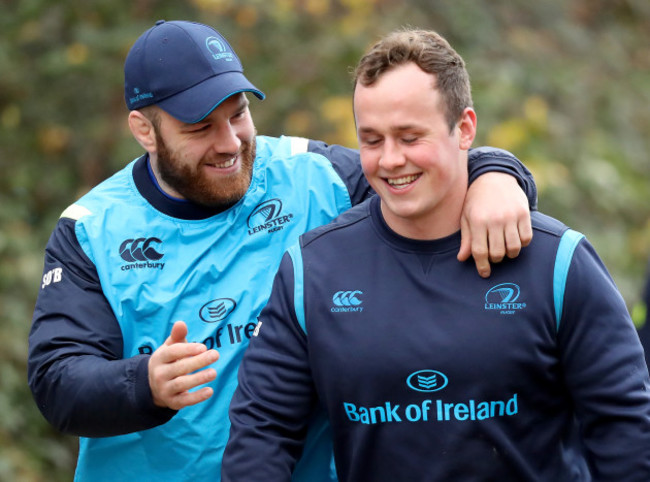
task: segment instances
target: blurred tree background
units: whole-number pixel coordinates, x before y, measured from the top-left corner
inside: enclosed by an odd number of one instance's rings
[[[43,249],[60,213],[72,201],[141,153],[127,128],[122,86],[122,66],[127,51],[138,36],[159,18],[196,20],[213,25],[229,39],[244,63],[247,76],[269,96],[262,102],[253,99],[251,108],[260,134],[293,134],[356,147],[351,108],[350,71],[365,48],[383,34],[403,25],[439,30],[468,62],[479,120],[479,137],[475,145],[488,144],[511,150],[533,171],[539,190],[539,208],[586,234],[604,259],[631,309],[638,299],[650,246],[650,3],[646,0],[497,0],[480,2],[471,0],[189,0],[182,2],[151,0],[0,0],[0,306],[3,319],[0,325],[0,481],[71,481],[77,451],[77,439],[55,434],[39,415],[26,385],[27,334],[42,272]]]

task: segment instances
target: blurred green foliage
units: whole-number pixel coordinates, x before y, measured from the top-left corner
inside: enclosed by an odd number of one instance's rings
[[[383,34],[404,25],[435,29],[447,37],[468,63],[479,120],[479,137],[475,145],[488,144],[511,150],[533,170],[539,189],[540,208],[586,234],[599,252],[631,307],[638,299],[650,246],[650,41],[650,3],[645,0],[497,0],[482,2],[467,0],[196,0],[179,3],[156,0],[0,0],[0,304],[3,320],[0,326],[0,481],[64,481],[73,478],[77,440],[54,433],[38,413],[26,384],[27,336],[42,269],[43,248],[62,209],[141,152],[127,129],[122,86],[122,61],[135,38],[160,18],[197,20],[215,26],[229,39],[242,59],[249,78],[269,95],[264,102],[252,100],[252,111],[259,133],[299,135],[356,146],[351,109],[350,71],[365,48]]]

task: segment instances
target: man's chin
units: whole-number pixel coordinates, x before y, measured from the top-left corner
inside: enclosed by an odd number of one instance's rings
[[[210,193],[207,189],[200,192],[195,191],[191,195],[186,197],[190,201],[203,207],[213,210],[223,211],[233,206],[243,198],[247,191],[249,182],[245,188],[243,187],[237,191],[235,191],[228,193],[221,192],[217,193]]]

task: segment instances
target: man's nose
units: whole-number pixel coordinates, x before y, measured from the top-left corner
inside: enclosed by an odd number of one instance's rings
[[[389,140],[384,141],[384,148],[380,159],[379,164],[382,168],[389,170],[397,168],[402,166],[406,163],[405,157],[403,152],[395,141]]]

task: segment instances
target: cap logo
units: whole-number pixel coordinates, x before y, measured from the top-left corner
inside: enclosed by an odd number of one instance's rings
[[[129,98],[129,102],[130,104],[134,104],[142,100],[147,99],[151,99],[153,98],[153,94],[151,92],[141,93],[140,89],[136,87],[136,88],[133,89],[134,96],[133,96]]]
[[[212,55],[215,60],[220,60],[233,61],[233,54],[226,49],[222,41],[220,41],[217,37],[211,36],[206,39],[206,48],[210,51]]]

